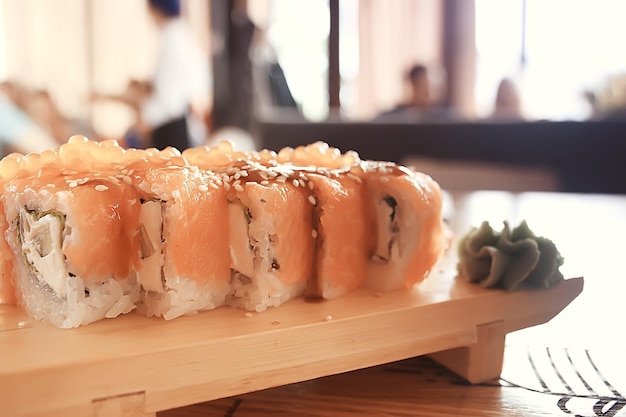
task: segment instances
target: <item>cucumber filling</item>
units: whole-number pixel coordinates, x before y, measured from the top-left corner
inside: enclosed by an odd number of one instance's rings
[[[375,253],[372,259],[383,263],[390,261],[392,248],[396,241],[399,233],[398,216],[398,203],[392,196],[388,196],[378,201],[376,206],[377,226],[377,243]]]

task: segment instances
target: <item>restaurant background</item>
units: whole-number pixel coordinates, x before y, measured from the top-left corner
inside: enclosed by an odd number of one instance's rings
[[[619,42],[626,36],[626,28],[620,24],[626,5],[620,1],[513,0],[505,2],[490,0],[397,0],[392,5],[382,0],[314,0],[295,2],[281,0],[219,1],[181,0],[182,15],[204,53],[210,58],[212,87],[195,111],[196,121],[201,127],[197,144],[210,143],[224,133],[255,147],[288,143],[287,131],[273,129],[273,122],[302,124],[306,142],[335,137],[337,130],[316,132],[315,128],[330,123],[350,124],[375,123],[410,125],[410,130],[433,124],[451,126],[466,123],[564,122],[567,130],[570,122],[620,120],[626,104],[626,57]],[[0,78],[5,88],[20,88],[23,108],[61,144],[72,134],[84,134],[93,139],[122,139],[137,119],[127,104],[102,97],[122,94],[131,80],[150,80],[154,70],[158,36],[144,0],[98,0],[3,0],[0,4]],[[411,91],[406,74],[416,63],[427,66],[430,85],[430,104],[437,112],[412,111],[399,114],[392,110],[409,101]],[[495,110],[497,86],[505,79],[511,82],[518,108],[513,117],[500,118]],[[438,155],[445,159],[466,159],[472,150],[465,149],[457,155]],[[427,152],[407,147],[406,156]],[[411,130],[410,137],[426,136],[419,130]],[[540,166],[546,162],[530,160],[523,163]],[[568,136],[569,130],[544,135]],[[619,130],[609,128],[606,136],[615,136]],[[477,159],[493,159],[483,152]],[[521,162],[502,158],[504,164]],[[451,137],[447,129],[439,136]]]

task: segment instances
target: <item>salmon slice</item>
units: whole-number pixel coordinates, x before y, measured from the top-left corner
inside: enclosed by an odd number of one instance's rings
[[[307,290],[307,296],[329,299],[341,296],[361,286],[367,280],[368,262],[372,252],[374,238],[371,229],[371,214],[367,211],[364,189],[359,178],[346,175],[338,176],[334,178],[316,173],[307,173],[308,179],[313,184],[316,206],[317,248],[316,261],[316,276]]]
[[[8,229],[8,223],[6,222],[4,206],[0,201],[0,231],[2,235],[0,238],[0,304],[15,305],[17,301],[13,279],[13,258],[10,247],[5,237]]]

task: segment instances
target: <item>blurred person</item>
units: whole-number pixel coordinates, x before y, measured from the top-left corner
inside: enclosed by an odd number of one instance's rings
[[[135,148],[146,148],[152,146],[150,134],[150,130],[141,123],[141,110],[142,104],[152,92],[152,85],[150,82],[131,79],[128,83],[124,92],[120,94],[92,93],[91,100],[109,100],[121,103],[129,107],[134,116],[135,121],[125,132],[121,142],[123,146]]]
[[[156,67],[150,90],[141,104],[137,129],[139,133],[150,137],[152,146],[161,149],[170,146],[183,150],[204,140],[202,131],[192,139],[188,119],[197,114],[199,100],[206,99],[209,93],[209,71],[208,58],[202,54],[188,27],[180,15],[180,0],[148,0],[149,11],[159,31],[159,43]]]
[[[417,63],[410,67],[405,76],[405,80],[408,85],[409,96],[407,100],[399,104],[391,110],[386,111],[379,115],[376,119],[380,121],[423,121],[447,119],[455,117],[454,112],[438,103],[435,98],[433,90],[433,83],[430,71],[426,65]]]
[[[417,64],[413,66],[409,71],[407,77],[409,81],[411,95],[409,101],[405,106],[420,109],[429,108],[431,104],[431,84],[428,70],[426,66]]]
[[[491,120],[514,121],[523,120],[524,118],[521,107],[521,101],[517,87],[512,79],[505,77],[499,82],[496,93],[494,104],[494,108],[491,116]]]
[[[78,132],[70,121],[62,115],[57,106],[48,92],[44,90],[36,90],[28,94],[23,104],[25,110],[41,128],[54,138],[58,145],[65,143],[73,134],[84,133],[86,132]]]
[[[408,82],[409,90],[409,96],[408,100],[398,105],[388,113],[393,113],[402,112],[408,109],[416,109],[423,110],[428,108],[431,104],[431,96],[430,91],[431,89],[429,76],[427,66],[420,64],[416,64],[410,68],[406,75],[406,81]]]
[[[55,149],[59,144],[52,136],[39,126],[31,116],[18,105],[19,101],[17,87],[10,83],[3,83],[0,89],[0,142],[2,145],[2,154],[5,155],[12,152],[19,152],[23,154],[32,153],[38,153],[48,149]]]

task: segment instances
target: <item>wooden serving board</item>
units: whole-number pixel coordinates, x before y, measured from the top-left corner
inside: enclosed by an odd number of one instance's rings
[[[362,289],[336,300],[313,302],[298,299],[247,318],[242,310],[225,307],[170,321],[131,314],[94,323],[77,329],[64,330],[30,319],[16,307],[0,306],[0,416],[153,416],[159,411],[353,370],[427,354],[473,383],[489,380],[500,375],[506,333],[548,321],[570,303],[583,289],[583,278],[568,279],[551,290],[510,292],[484,289],[455,279],[454,274],[441,271],[409,291],[382,294]]]

